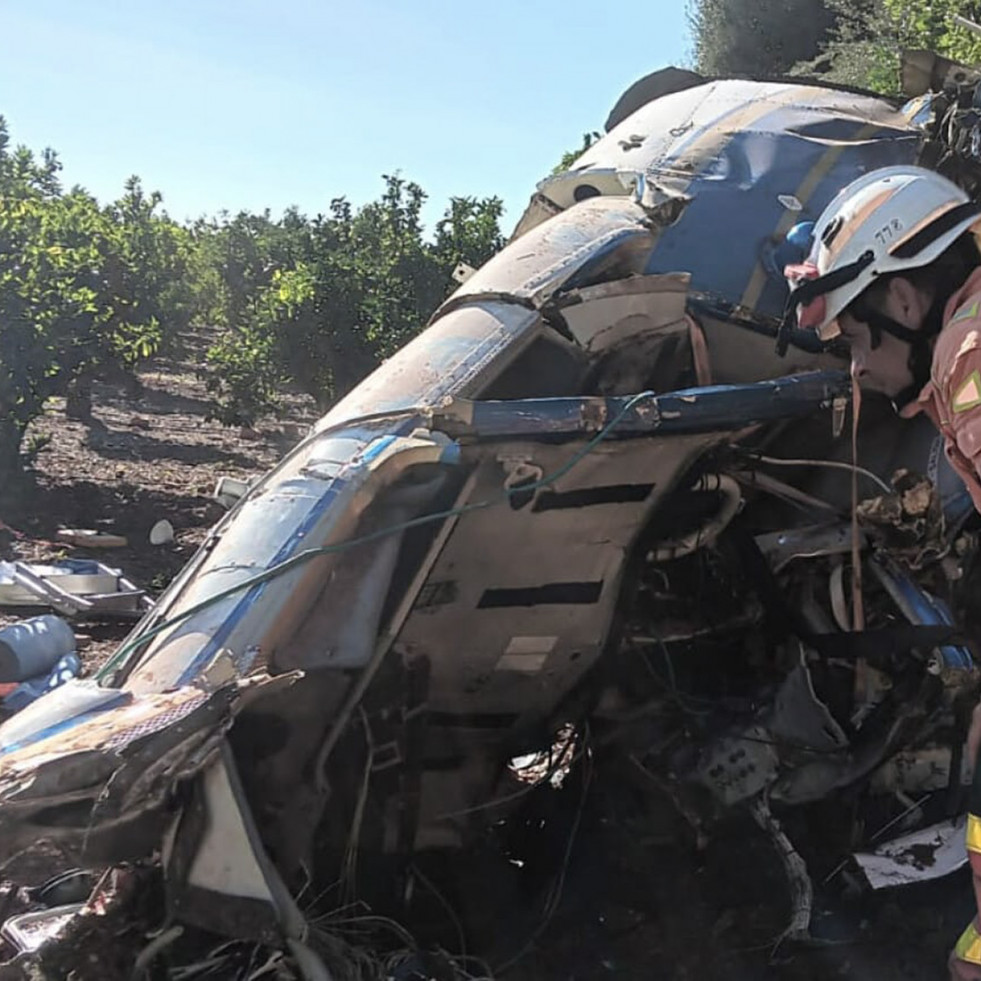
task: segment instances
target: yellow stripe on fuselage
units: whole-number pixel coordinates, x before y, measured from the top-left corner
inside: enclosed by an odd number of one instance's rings
[[[828,147],[805,176],[793,194],[804,208],[817,188],[834,167],[843,151],[854,143],[866,139],[879,130],[885,127],[886,123],[865,123],[857,130],[852,143],[838,142]],[[766,285],[767,274],[760,259],[758,259],[741,300],[741,306],[754,309]],[[800,218],[800,213],[787,209],[783,214],[773,232],[774,239],[779,241]]]

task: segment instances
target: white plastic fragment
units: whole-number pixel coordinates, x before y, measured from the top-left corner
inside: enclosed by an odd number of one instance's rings
[[[166,519],[162,519],[154,524],[149,533],[149,540],[151,545],[158,546],[171,543],[175,540],[175,531],[171,522]]]
[[[960,869],[968,860],[965,841],[966,815],[954,821],[945,821],[886,842],[871,852],[861,852],[854,855],[873,889],[898,886],[940,878]]]

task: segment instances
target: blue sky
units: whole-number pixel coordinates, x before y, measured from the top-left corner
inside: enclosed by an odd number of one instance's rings
[[[398,170],[429,193],[428,220],[436,219],[450,195],[498,195],[505,200],[507,231],[518,218],[534,185],[587,130],[599,129],[620,92],[644,73],[691,58],[684,0],[602,5],[592,0],[502,0],[480,4],[442,0],[321,0],[153,0],[0,0],[0,107],[16,143],[59,151],[65,184],[81,183],[102,200],[117,196],[127,175],[138,173],[148,188],[162,191],[166,209],[177,219],[240,209],[280,211],[293,203],[312,215],[342,194],[358,205],[379,195],[382,174]]]

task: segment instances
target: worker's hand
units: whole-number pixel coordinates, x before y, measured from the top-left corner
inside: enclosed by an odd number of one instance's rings
[[[981,746],[981,703],[980,701],[973,711],[966,744],[967,757],[970,768],[970,771],[973,775],[977,761],[979,749]]]

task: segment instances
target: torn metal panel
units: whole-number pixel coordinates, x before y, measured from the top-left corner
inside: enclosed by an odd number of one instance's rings
[[[513,242],[472,276],[433,316],[436,323],[444,313],[474,299],[498,299],[506,296],[511,302],[538,309],[561,288],[589,282],[603,264],[622,257],[627,264],[621,274],[640,272],[655,243],[646,211],[630,200],[597,198],[583,203],[574,216],[557,216]]]
[[[653,455],[643,441],[627,440],[603,444],[553,483],[513,497],[509,507],[465,513],[442,550],[393,646],[407,663],[426,665],[425,714],[417,759],[408,763],[421,769],[415,848],[444,847],[462,842],[473,811],[500,756],[523,745],[538,722],[596,666],[620,598],[625,555],[629,554],[639,529],[671,493],[697,456],[726,439],[722,433],[667,438]],[[492,496],[510,467],[522,473],[555,473],[579,444],[505,440],[497,432],[491,456],[479,444],[463,448],[464,461],[477,460],[472,500]],[[524,431],[529,422],[523,412],[514,416]],[[539,420],[540,433],[550,432]]]
[[[787,675],[774,700],[772,713],[769,719],[769,730],[779,743],[784,754],[793,754],[797,749],[809,754],[816,753],[831,754],[845,750],[850,743],[841,726],[831,713],[826,703],[819,698],[815,691],[813,678],[802,654],[800,663]]]
[[[563,292],[554,302],[555,309],[561,311],[576,341],[588,351],[602,350],[635,335],[638,329],[620,326],[626,318],[641,317],[645,323],[643,331],[664,328],[684,319],[690,277],[684,274],[660,276],[638,276]]]
[[[873,889],[878,889],[899,886],[941,878],[963,867],[968,861],[965,839],[966,815],[954,821],[947,821],[916,831],[880,845],[874,851],[856,853],[854,857]]]
[[[27,745],[31,742],[67,728],[73,721],[115,706],[130,704],[131,696],[116,689],[102,688],[90,680],[72,680],[30,705],[0,727],[0,755]]]
[[[577,214],[607,196],[638,201],[659,228],[656,244],[643,271],[656,274],[690,269],[693,291],[713,296],[718,303],[762,325],[781,316],[787,292],[777,248],[795,223],[814,220],[838,190],[858,174],[877,167],[916,161],[926,139],[922,127],[886,99],[809,85],[745,80],[717,80],[671,91],[640,107],[584,152],[569,169],[540,183],[536,199]],[[724,367],[723,381],[745,381],[773,377],[787,369],[763,342],[752,353],[731,348],[729,334],[750,342],[747,332],[726,322],[724,330],[706,329],[712,359]],[[539,202],[518,222],[514,245],[528,239],[545,210]],[[817,364],[796,352],[797,370]]]
[[[9,823],[0,845],[4,857],[38,838],[58,839],[66,852],[82,863],[112,862],[145,856],[159,844],[177,788],[211,763],[238,706],[264,687],[259,677],[247,685],[230,685],[211,693],[192,687],[135,699],[117,691],[100,690],[115,697],[57,724],[23,733],[20,742],[8,742],[0,756],[0,807]],[[267,689],[291,683],[289,676],[264,680]],[[45,698],[34,704],[35,727],[45,710]]]
[[[281,935],[297,936],[303,931],[303,921],[284,888],[261,843],[229,749],[225,745],[194,787],[191,802],[184,809],[167,840],[162,859],[170,909],[183,920],[224,935],[274,944]]]

